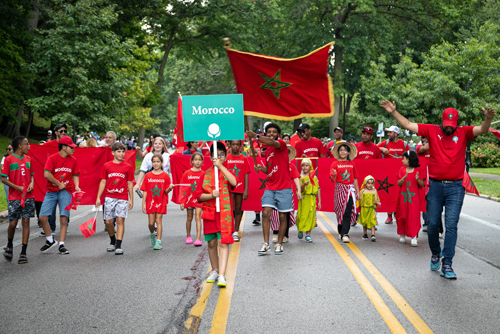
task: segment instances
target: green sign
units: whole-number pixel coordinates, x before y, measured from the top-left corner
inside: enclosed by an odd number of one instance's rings
[[[230,95],[214,95],[182,96],[184,141],[190,141],[236,140],[244,138],[244,122],[243,99],[242,94],[234,94]]]

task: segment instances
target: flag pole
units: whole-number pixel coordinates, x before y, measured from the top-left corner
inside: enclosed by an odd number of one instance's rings
[[[252,141],[253,140],[249,138],[250,146],[250,148],[254,162],[254,165],[256,168],[257,164],[255,152]],[[244,119],[246,131],[250,131],[249,126],[248,120],[248,116],[244,116]]]
[[[219,182],[218,175],[219,177],[218,169],[215,165],[214,167],[215,185],[215,190],[219,191]],[[215,139],[213,142],[213,150],[214,148],[213,158],[218,158],[217,146],[217,142]],[[216,212],[220,212],[220,193],[219,195],[216,199]]]

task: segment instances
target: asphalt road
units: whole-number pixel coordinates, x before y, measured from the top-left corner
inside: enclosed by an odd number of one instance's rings
[[[448,281],[429,269],[430,252],[427,245],[427,235],[421,231],[418,248],[399,244],[395,224],[378,226],[376,242],[362,241],[362,229],[359,225],[351,229],[352,244],[338,244],[334,213],[320,213],[318,227],[312,232],[313,242],[309,244],[297,239],[296,228],[291,228],[291,242],[285,245],[285,255],[256,256],[263,240],[261,226],[252,226],[253,212],[246,213],[241,242],[232,246],[227,276],[228,286],[225,290],[203,282],[209,265],[205,242],[199,249],[184,243],[185,215],[177,205],[169,204],[164,223],[163,249],[154,252],[150,243],[146,216],[140,212],[137,197],[135,208],[129,213],[123,245],[124,256],[105,252],[110,239],[99,222],[97,235],[84,239],[77,226],[92,217],[89,207],[80,207],[73,213],[66,244],[71,254],[59,255],[55,249],[43,254],[38,251],[46,239],[39,236],[35,218],[31,220],[32,236],[28,248],[29,264],[17,265],[20,245],[14,247],[14,262],[0,262],[0,333],[258,333],[432,333],[498,333],[500,313],[500,214],[500,203],[466,195],[459,227],[459,236],[454,268],[458,276],[457,281]],[[5,246],[7,223],[0,226],[0,246]],[[19,244],[21,230],[17,230],[14,244]],[[379,221],[385,221],[385,214],[379,214]]]

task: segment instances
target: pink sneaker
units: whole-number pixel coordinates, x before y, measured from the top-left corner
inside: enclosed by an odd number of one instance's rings
[[[187,237],[186,238],[186,244],[192,244],[193,242],[191,237],[189,236]]]
[[[202,241],[198,239],[196,239],[194,243],[194,246],[198,246],[196,247],[201,246],[202,246]]]

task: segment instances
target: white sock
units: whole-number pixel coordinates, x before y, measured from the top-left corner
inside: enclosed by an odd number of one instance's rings
[[[158,240],[161,244],[161,239],[157,239],[157,242]]]
[[[155,236],[155,234],[154,233],[150,233],[151,236]]]
[[[64,242],[59,242],[59,246],[64,246]]]
[[[52,234],[51,236],[47,237],[46,236],[47,241],[49,241],[51,243],[54,241],[53,238]]]

